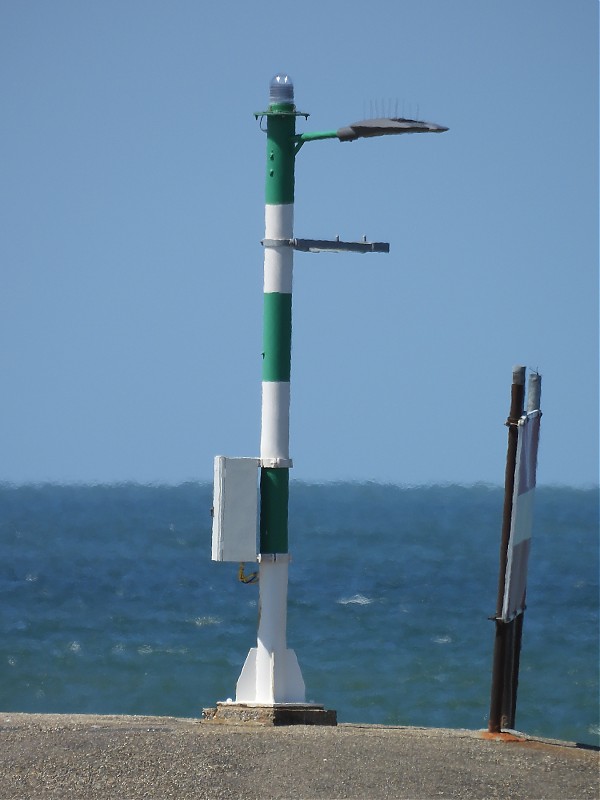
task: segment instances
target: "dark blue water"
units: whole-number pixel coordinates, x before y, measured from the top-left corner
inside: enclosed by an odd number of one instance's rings
[[[211,486],[190,483],[176,487],[138,486],[0,486],[0,711],[160,714],[198,717],[202,707],[232,696],[247,650],[255,644],[258,587],[237,582],[237,565],[210,562]],[[409,725],[483,728],[487,725],[494,626],[488,619],[495,607],[503,491],[485,486],[410,488],[366,484],[292,485],[290,515],[291,564],[288,639],[298,655],[310,699],[336,709],[340,720]],[[540,487],[537,494],[516,726],[528,733],[598,744],[598,491]]]

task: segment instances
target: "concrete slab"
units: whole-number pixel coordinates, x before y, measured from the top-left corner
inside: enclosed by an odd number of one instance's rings
[[[479,731],[340,724],[336,726],[299,725],[283,726],[212,724],[197,720],[159,717],[24,714],[5,712],[0,713],[0,799],[5,800],[116,800],[224,800],[422,800],[442,797],[457,800],[598,800],[600,793],[598,749],[565,742],[554,742],[515,733],[511,741],[486,740]]]
[[[324,725],[333,726],[337,725],[337,714],[335,710],[326,710],[323,706],[312,704],[280,704],[270,705],[218,702],[215,708],[203,708],[203,721],[208,723],[249,724],[268,726],[309,725]]]

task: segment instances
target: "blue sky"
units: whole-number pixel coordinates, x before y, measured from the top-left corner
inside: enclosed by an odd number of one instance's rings
[[[0,186],[1,340],[0,481],[154,481],[211,480],[213,455],[258,455],[260,415],[264,137],[252,115],[267,106],[269,80],[282,69],[294,79],[297,106],[312,115],[298,130],[333,129],[387,108],[449,126],[443,135],[402,136],[349,143],[326,141],[307,144],[297,158],[295,232],[300,237],[386,240],[392,244],[390,255],[297,255],[295,259],[291,442],[295,478],[306,480],[375,480],[403,484],[503,482],[509,388],[514,363],[540,369],[543,380],[539,482],[584,485],[598,482],[598,3],[594,0],[401,0],[355,5],[339,0],[293,4],[131,0],[0,2],[0,100],[2,108]]]

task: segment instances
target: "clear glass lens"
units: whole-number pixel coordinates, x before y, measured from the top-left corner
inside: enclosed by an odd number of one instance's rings
[[[294,92],[293,83],[289,75],[283,73],[279,73],[272,78],[270,85],[270,104],[293,103],[294,99]]]

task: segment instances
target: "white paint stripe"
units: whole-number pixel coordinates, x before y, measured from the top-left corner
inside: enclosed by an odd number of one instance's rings
[[[511,525],[511,534],[509,544],[509,548],[514,546],[527,539],[531,538],[533,521],[533,510],[535,493],[535,489],[516,496],[513,501],[513,505]]]
[[[506,622],[510,621],[521,609],[525,592],[527,579],[528,558],[532,533],[535,489],[519,494],[515,485],[512,511],[510,536],[508,545],[502,618]]]
[[[292,293],[293,249],[288,246],[265,248],[264,261],[264,292]],[[293,204],[265,205],[265,239],[283,239],[288,240],[293,238],[293,220],[294,208]]]
[[[502,618],[504,622],[509,622],[519,613],[524,610],[524,606],[526,591],[528,565],[531,542],[528,538],[510,551],[507,567],[507,577],[503,601]]]
[[[259,592],[260,600],[260,615],[258,633],[258,647],[269,653],[286,649],[286,604],[288,581],[288,568],[289,558],[281,561],[260,561],[260,568]]]
[[[265,248],[264,261],[264,292],[276,292],[286,294],[292,294],[293,258],[293,250],[289,247],[282,247],[278,248]]]
[[[265,207],[265,239],[291,239],[293,236],[293,228],[294,204],[283,204],[271,205],[267,204]]]
[[[535,411],[523,416],[519,421],[517,453],[516,458],[515,485],[518,493],[523,494],[535,488],[536,484],[537,458],[540,427],[540,411]]]
[[[287,649],[286,637],[287,615],[288,558],[278,558],[273,561],[261,561],[259,586],[260,608],[257,647],[250,650],[236,688],[236,703],[250,702],[268,705],[276,703],[305,703],[305,685],[294,651]]]
[[[290,382],[262,382],[262,409],[260,459],[272,458],[289,459],[289,419],[290,397]]]
[[[286,561],[260,562],[259,592],[260,596],[260,618],[257,639],[256,674],[256,702],[269,704],[280,702],[305,702],[305,685],[294,653],[286,647],[286,628],[288,565]]]

